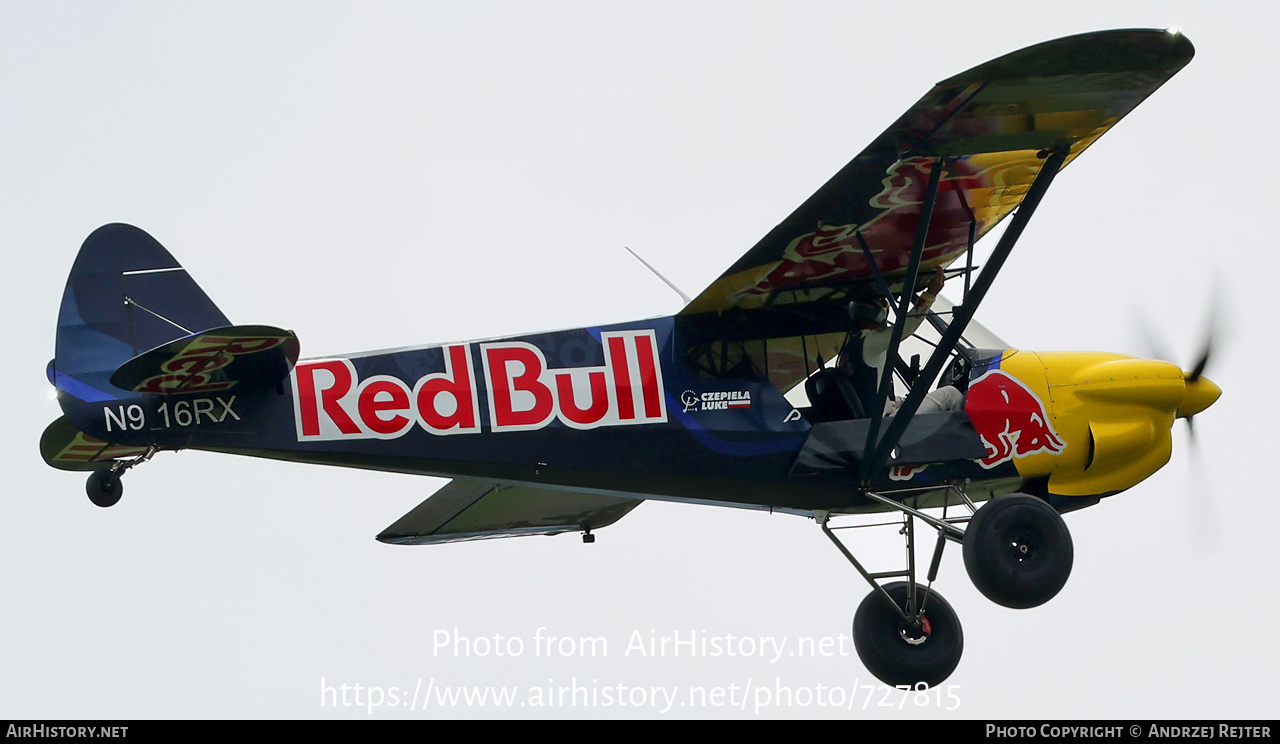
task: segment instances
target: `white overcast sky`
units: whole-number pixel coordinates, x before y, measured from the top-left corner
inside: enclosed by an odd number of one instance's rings
[[[164,454],[128,475],[123,502],[106,511],[86,501],[82,476],[48,469],[36,453],[39,433],[59,412],[44,380],[64,280],[83,237],[104,222],[136,223],[168,247],[233,321],[295,328],[307,356],[619,321],[674,312],[680,300],[622,249],[630,245],[687,292],[698,292],[940,79],[1031,43],[1094,29],[1181,26],[1198,50],[1195,60],[1058,178],[978,317],[1020,348],[1137,351],[1134,314],[1146,314],[1187,364],[1195,354],[1215,275],[1222,277],[1231,341],[1209,372],[1226,393],[1197,423],[1205,469],[1192,470],[1183,425],[1169,466],[1137,488],[1067,518],[1077,548],[1073,577],[1056,600],[1031,611],[1000,609],[975,592],[953,547],[937,584],[963,621],[966,654],[951,679],[960,709],[863,707],[767,706],[759,716],[1023,718],[1274,717],[1276,709],[1275,458],[1274,232],[1279,8],[1272,2],[1088,2],[1053,6],[1010,2],[826,3],[0,2],[0,240],[5,258],[7,488],[0,510],[0,717],[753,717],[756,697],[740,707],[433,707],[423,710],[321,706],[321,686],[513,686],[526,701],[533,687],[634,688],[829,688],[873,681],[856,658],[642,658],[624,653],[631,634],[775,637],[845,637],[867,587],[807,519],[703,507],[648,503],[585,546],[574,535],[419,548],[384,546],[372,538],[443,481],[194,453]],[[437,633],[522,639],[523,656],[470,658],[432,652]],[[550,636],[607,638],[606,658],[539,658],[532,641],[541,626]],[[859,554],[878,569],[896,565],[898,543],[869,536]]]

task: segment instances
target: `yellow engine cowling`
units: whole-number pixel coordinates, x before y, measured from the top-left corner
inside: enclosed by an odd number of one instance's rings
[[[1168,462],[1172,448],[1171,428],[1175,418],[1193,415],[1212,405],[1222,391],[1204,376],[1190,382],[1175,364],[1106,353],[1021,351],[1004,356],[1000,369],[1016,377],[1045,402],[1052,428],[1066,445],[1061,451],[1032,454],[1014,461],[1023,477],[1048,477],[1048,492],[1066,496],[1108,495],[1135,486]]]

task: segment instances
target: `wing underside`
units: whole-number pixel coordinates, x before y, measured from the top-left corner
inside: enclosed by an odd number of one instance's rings
[[[1192,59],[1194,48],[1181,34],[1142,29],[1095,32],[1051,41],[1008,54],[940,82],[867,147],[683,309],[677,317],[685,360],[704,377],[767,376],[776,387],[787,391],[833,358],[848,338],[850,302],[891,295],[896,309],[903,293],[921,289],[937,267],[952,267],[951,276],[979,269],[972,262],[972,245],[1022,205],[1053,152],[1067,165]],[[936,197],[926,226],[920,230],[932,176],[939,165]],[[903,287],[918,243],[920,263],[915,287]]]
[[[1190,60],[1194,50],[1182,35],[1155,30],[1117,30],[1092,33],[1055,40],[1014,52],[938,83],[889,128],[689,304],[682,315],[757,309],[818,302],[872,281],[877,267],[890,280],[905,273],[915,240],[930,172],[938,157],[946,160],[922,255],[922,270],[948,265],[1019,206],[1042,167],[1047,149],[1069,147],[1068,164]]]
[[[607,496],[575,491],[502,484],[488,480],[460,478],[449,483],[378,535],[377,539],[385,543],[419,545],[525,535],[550,535],[601,528],[612,524],[635,508],[642,500]]]

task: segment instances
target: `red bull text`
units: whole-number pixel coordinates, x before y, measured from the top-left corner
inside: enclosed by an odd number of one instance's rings
[[[601,333],[605,361],[602,366],[559,369],[550,368],[542,351],[532,344],[516,341],[484,343],[478,347],[489,412],[488,427],[495,432],[536,430],[556,420],[574,429],[667,422],[666,402],[653,330]],[[481,432],[481,416],[471,344],[445,346],[445,370],[420,377],[412,386],[396,377],[380,374],[360,380],[353,363],[346,358],[299,362],[291,374],[298,441],[377,438],[390,439],[401,437],[416,425],[436,436]]]

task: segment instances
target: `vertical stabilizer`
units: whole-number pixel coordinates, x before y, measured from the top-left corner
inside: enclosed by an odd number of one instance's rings
[[[90,402],[127,397],[132,395],[111,385],[108,378],[124,362],[148,350],[193,333],[230,325],[229,321],[168,251],[146,232],[127,224],[109,224],[94,231],[85,241],[72,268],[62,300],[58,321],[55,356],[49,370],[50,380],[62,392]]]

